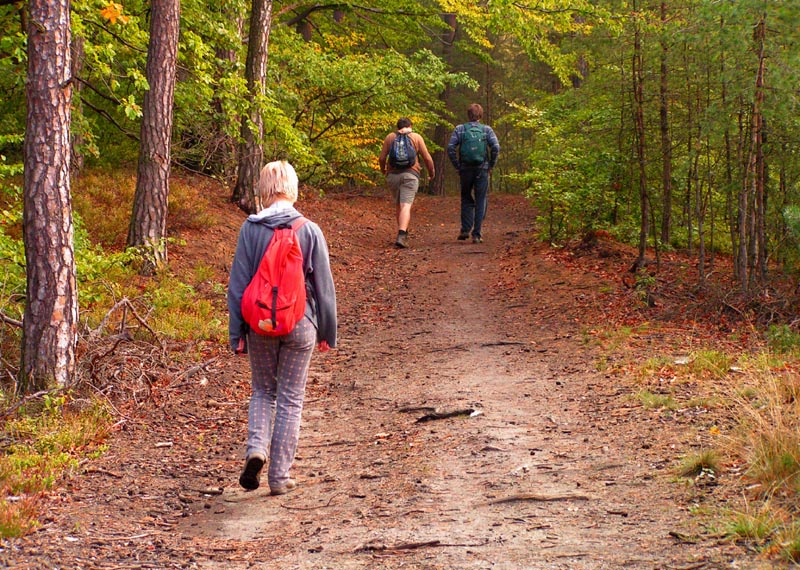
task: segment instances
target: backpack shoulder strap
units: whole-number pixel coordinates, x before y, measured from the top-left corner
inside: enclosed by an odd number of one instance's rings
[[[295,231],[299,230],[299,229],[309,221],[308,219],[302,216],[300,216],[293,221],[291,225],[292,229]]]

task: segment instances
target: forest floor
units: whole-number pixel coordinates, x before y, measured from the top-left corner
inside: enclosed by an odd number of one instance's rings
[[[386,196],[337,196],[299,200],[298,208],[321,225],[329,242],[339,301],[340,347],[313,359],[294,474],[300,486],[287,496],[271,497],[262,489],[245,493],[236,483],[243,460],[249,392],[248,361],[220,348],[202,367],[162,376],[140,403],[118,408],[122,417],[106,451],[49,497],[40,530],[2,545],[0,563],[14,568],[195,569],[293,568],[304,569],[702,569],[779,567],[721,533],[727,510],[738,506],[743,486],[739,464],[729,461],[714,481],[678,477],[677,470],[685,456],[714,446],[714,426],[724,425],[723,411],[710,407],[647,408],[635,396],[643,388],[636,372],[650,357],[665,356],[678,361],[719,335],[720,320],[711,318],[697,296],[684,296],[674,277],[692,275],[690,264],[674,261],[657,281],[653,307],[622,280],[636,252],[607,239],[555,250],[536,239],[534,215],[523,197],[491,195],[483,243],[457,242],[458,198],[420,195],[414,207],[409,250],[396,250],[392,206]],[[187,242],[169,251],[174,267],[213,266],[217,283],[224,284],[243,214],[221,196],[211,212],[217,223],[203,231],[180,234]],[[712,388],[689,382],[672,393],[687,401]],[[453,417],[425,419],[432,412],[459,412]]]

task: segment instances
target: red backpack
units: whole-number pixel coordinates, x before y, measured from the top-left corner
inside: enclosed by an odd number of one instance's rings
[[[306,290],[303,266],[303,256],[296,233],[308,220],[301,216],[290,225],[276,228],[260,262],[258,269],[243,293],[241,304],[242,315],[252,330],[258,334],[270,336],[283,336],[289,334],[304,315],[306,306]]]

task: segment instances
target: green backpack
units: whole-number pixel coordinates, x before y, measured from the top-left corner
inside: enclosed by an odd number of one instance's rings
[[[467,165],[480,165],[487,159],[487,145],[485,129],[483,125],[478,123],[468,123],[464,125],[464,131],[462,135],[459,150],[460,162]]]

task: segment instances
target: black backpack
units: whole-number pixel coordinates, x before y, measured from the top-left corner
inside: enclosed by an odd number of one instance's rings
[[[410,136],[406,133],[397,133],[395,138],[390,147],[388,156],[389,164],[394,168],[411,168],[416,162],[416,150],[411,140]]]

